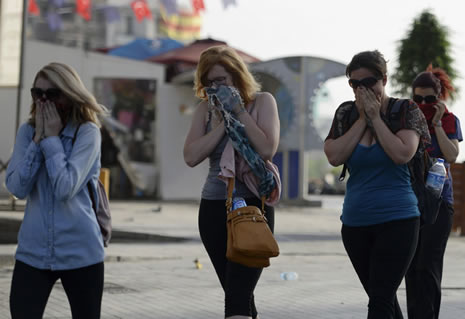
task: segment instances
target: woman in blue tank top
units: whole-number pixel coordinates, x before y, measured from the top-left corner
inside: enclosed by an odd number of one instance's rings
[[[417,200],[410,183],[410,174],[407,164],[412,158],[417,150],[420,140],[429,141],[429,136],[425,128],[426,122],[421,120],[421,112],[413,103],[409,105],[400,122],[403,127],[395,134],[390,130],[386,112],[396,100],[387,96],[384,89],[387,82],[387,68],[385,59],[379,51],[365,51],[355,55],[346,68],[346,74],[355,96],[355,101],[345,102],[336,111],[330,132],[325,141],[324,150],[331,165],[336,166],[344,164],[348,167],[350,174],[348,181],[341,219],[343,224],[341,232],[344,246],[359,278],[369,298],[368,309],[368,318],[403,318],[396,296],[396,292],[413,257],[418,238],[419,226],[419,211],[417,205]],[[350,122],[351,114],[357,115]]]

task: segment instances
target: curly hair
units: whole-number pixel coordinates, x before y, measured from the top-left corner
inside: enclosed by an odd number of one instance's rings
[[[71,106],[71,121],[78,123],[83,123],[89,121],[94,122],[97,126],[101,126],[98,116],[108,114],[108,110],[105,106],[98,104],[95,98],[87,89],[84,85],[75,69],[68,65],[56,62],[53,62],[40,69],[33,80],[33,87],[39,78],[46,79],[63,92],[63,93],[70,102]],[[29,123],[33,126],[35,126],[36,103],[33,100],[31,107]]]
[[[436,93],[440,99],[445,100],[450,96],[450,93],[454,91],[454,87],[452,86],[450,78],[444,70],[440,68],[433,68],[431,63],[429,64],[426,70],[417,75],[412,84],[412,93],[414,92],[415,88],[419,87],[426,88],[433,88]]]
[[[204,88],[209,86],[208,85],[207,77],[208,73],[214,65],[221,65],[232,77],[233,85],[238,89],[245,104],[246,104],[253,100],[255,93],[259,91],[261,87],[250,72],[240,56],[231,48],[223,45],[210,47],[201,53],[200,59],[195,73],[194,86],[195,95],[200,98],[206,100],[207,98]]]

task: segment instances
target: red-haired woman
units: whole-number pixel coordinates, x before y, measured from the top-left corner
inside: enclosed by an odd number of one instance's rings
[[[193,167],[209,158],[209,172],[202,190],[199,212],[199,228],[200,236],[214,267],[225,293],[225,318],[235,319],[244,318],[258,318],[254,300],[254,290],[263,268],[252,268],[235,263],[226,259],[227,234],[226,229],[226,184],[218,178],[223,166],[220,166],[231,141],[226,129],[231,121],[239,121],[244,130],[246,138],[255,151],[258,159],[265,161],[272,159],[278,147],[280,126],[276,101],[270,93],[259,92],[260,86],[235,51],[225,46],[215,46],[204,51],[201,55],[196,72],[194,86],[196,96],[203,100],[197,107],[184,146],[184,160],[189,166]],[[241,178],[240,174],[236,174],[235,183],[236,196],[243,197],[248,205],[261,206],[261,201]],[[265,204],[265,215],[272,230],[274,226],[274,207]],[[208,95],[213,91],[222,106],[224,115],[219,111],[218,104]]]
[[[442,201],[439,214],[435,223],[431,225],[425,225],[421,228],[418,244],[415,255],[406,276],[407,306],[409,319],[431,319],[439,317],[441,298],[441,284],[444,255],[452,224],[453,214],[453,195],[451,175],[448,173],[442,193]],[[453,89],[448,76],[444,70],[437,68],[433,69],[430,65],[426,71],[418,74],[412,84],[413,99],[418,105],[426,117],[431,137],[432,145],[428,148],[428,152],[431,157],[444,159],[448,172],[450,163],[455,162],[459,152],[458,143],[463,140],[459,120],[447,108],[444,101],[448,98]]]

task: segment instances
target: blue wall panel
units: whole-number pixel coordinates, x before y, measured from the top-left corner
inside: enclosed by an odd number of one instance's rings
[[[289,172],[288,181],[288,197],[289,199],[293,199],[298,198],[299,194],[299,151],[289,151],[288,174]]]

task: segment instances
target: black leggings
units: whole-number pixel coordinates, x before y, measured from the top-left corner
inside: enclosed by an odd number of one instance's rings
[[[445,202],[442,202],[436,222],[432,225],[424,225],[421,227],[418,245],[415,255],[405,278],[407,297],[408,319],[438,319],[441,301],[441,286],[444,256],[448,239],[450,234],[453,220],[453,205]]]
[[[42,318],[51,291],[56,281],[60,278],[70,304],[73,319],[96,319],[100,318],[101,303],[103,290],[104,274],[104,262],[86,267],[70,270],[56,271],[37,269],[17,260],[14,268],[10,296],[10,310],[12,319],[38,319]]]
[[[226,259],[227,233],[225,200],[208,200],[202,199],[200,204],[199,213],[199,230],[202,241],[211,260],[219,279],[225,293],[225,317],[236,315],[249,316],[253,318],[257,318],[257,311],[255,305],[253,292],[261,274],[263,268],[251,268],[230,261]],[[265,215],[268,220],[269,226],[273,232],[274,226],[274,207],[265,206]],[[254,198],[252,199],[246,199],[247,205],[253,205],[261,207],[261,200]]]
[[[402,313],[396,295],[397,290],[406,272],[413,257],[418,240],[419,224],[419,217],[402,220],[398,220],[376,225],[357,227],[342,226],[342,237],[345,248],[360,280],[369,297],[368,314],[368,319],[403,319]]]

